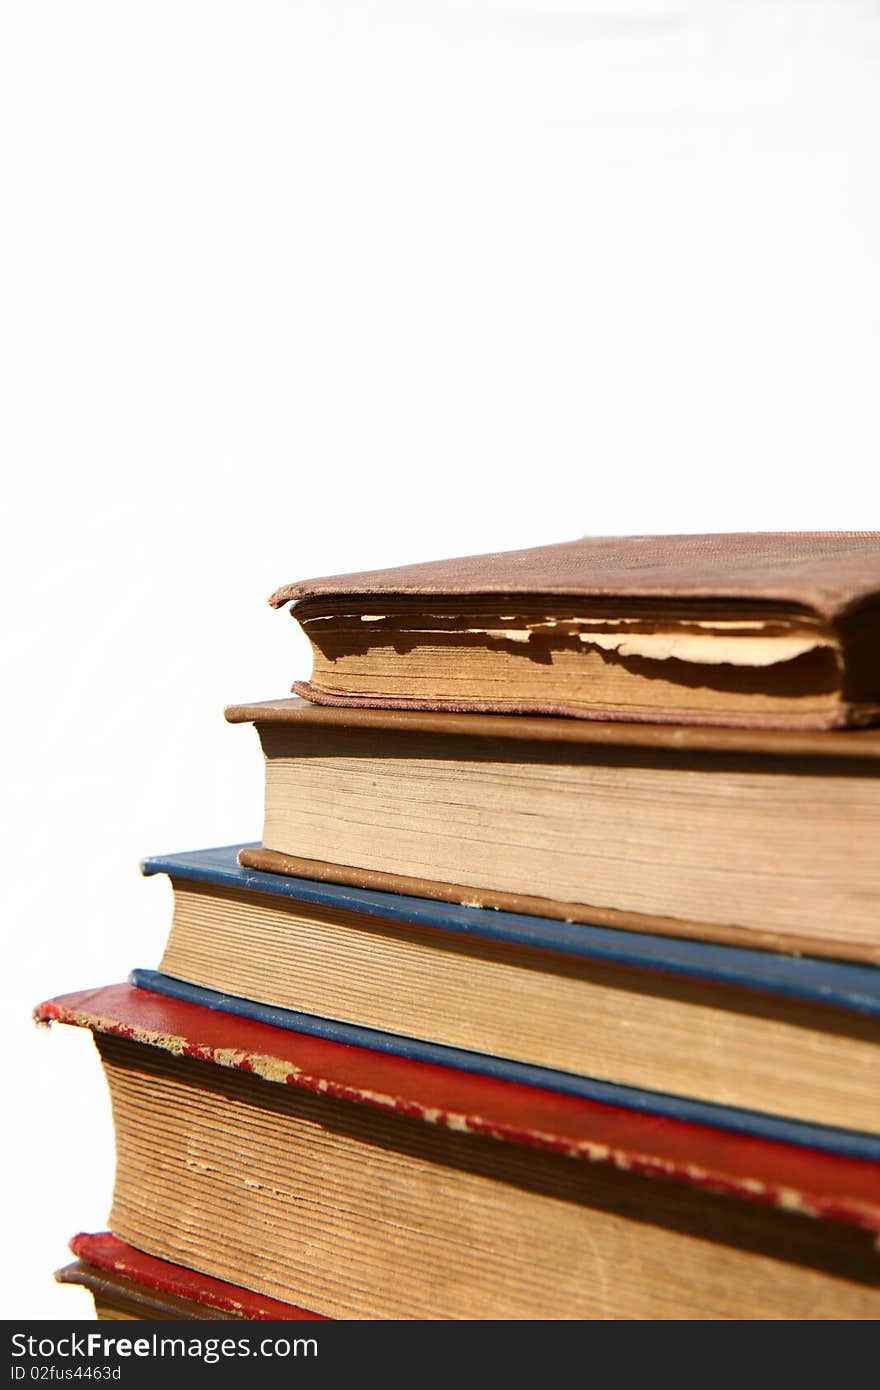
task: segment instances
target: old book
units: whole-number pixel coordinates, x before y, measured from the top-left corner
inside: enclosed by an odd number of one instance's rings
[[[116,1236],[146,1252],[282,1300],[298,1299],[325,1315],[348,1318],[875,1319],[880,1313],[876,1236],[880,1230],[880,1187],[876,1163],[689,1124],[306,1036],[121,985],[64,997],[40,1006],[36,1016],[93,1030],[110,1088],[117,1139],[117,1177],[110,1226]]]
[[[313,646],[311,682],[295,684],[294,691],[318,702],[438,710],[570,715],[588,718],[824,728],[877,721],[880,709],[880,532],[588,537],[563,544],[303,581],[282,587],[270,599],[276,607],[292,601],[294,615]]]
[[[786,1116],[625,1085],[445,1045],[423,1038],[412,1038],[316,1015],[290,1010],[198,986],[152,970],[138,968],[129,973],[128,983],[141,990],[295,1033],[394,1056],[507,1081],[596,1102],[631,1109],[664,1120],[671,1119],[860,1158],[880,1164],[880,1136],[875,1133],[826,1125]]]
[[[252,1320],[317,1320],[318,1316],[285,1302],[266,1297],[145,1254],[106,1232],[80,1233],[71,1240],[70,1249],[79,1258],[55,1272],[57,1282],[85,1287],[92,1293],[97,1319],[102,1320],[170,1320],[174,1321],[243,1319]]]
[[[173,922],[159,971],[134,971],[133,982],[270,1020],[284,1010],[293,1027],[326,1033],[337,1021],[339,1039],[498,1073],[497,1059],[530,1064],[505,1074],[536,1076],[548,1087],[573,1087],[577,1078],[588,1078],[584,1093],[607,1099],[618,1087],[620,1101],[667,1114],[671,1097],[710,1103],[702,1118],[724,1124],[731,1107],[878,1135],[880,1131],[880,971],[876,967],[768,953],[461,906],[242,869],[234,847],[146,859],[144,873],[170,875],[174,891]]]
[[[102,1270],[82,1261],[74,1261],[55,1271],[54,1279],[59,1283],[83,1287],[92,1294],[96,1319],[100,1321],[139,1320],[186,1321],[223,1320],[239,1316],[207,1305],[140,1285],[137,1281],[110,1270]]]
[[[254,721],[265,753],[266,785],[262,848],[243,850],[240,860],[249,867],[598,925],[874,962],[880,960],[880,859],[875,848],[880,810],[880,730],[814,733],[606,724],[574,720],[323,708],[290,699],[231,707],[226,716],[233,722]]]

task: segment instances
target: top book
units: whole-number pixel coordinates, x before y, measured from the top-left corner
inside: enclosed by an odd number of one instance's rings
[[[665,536],[591,537],[555,545],[302,581],[281,587],[269,600],[275,608],[292,601],[293,614],[312,643],[312,680],[293,684],[294,692],[321,704],[447,711],[563,715],[595,719],[820,729],[880,722],[880,536],[878,532],[829,533],[744,533]]]

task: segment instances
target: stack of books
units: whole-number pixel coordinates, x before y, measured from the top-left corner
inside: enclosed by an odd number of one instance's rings
[[[313,677],[289,698],[229,708],[229,720],[256,726],[265,758],[265,815],[261,843],[148,858],[143,871],[172,879],[174,918],[159,970],[135,969],[129,981],[42,1004],[36,1016],[90,1028],[107,1074],[117,1137],[117,1177],[108,1233],[75,1238],[76,1262],[58,1276],[93,1289],[99,1316],[213,1316],[376,1319],[868,1319],[880,1316],[880,856],[875,848],[880,799],[880,570],[880,534],[827,534],[608,538],[297,584],[278,591],[314,645]]]

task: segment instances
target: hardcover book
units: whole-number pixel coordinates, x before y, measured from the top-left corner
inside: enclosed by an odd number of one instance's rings
[[[295,1299],[328,1316],[352,1318],[720,1318],[875,1319],[880,1312],[876,1239],[880,1228],[880,1170],[877,1163],[683,1122],[296,1033],[124,985],[64,997],[40,1006],[36,1017],[90,1028],[100,1051],[111,1094],[117,1138],[117,1179],[110,1225],[115,1236],[148,1254],[286,1301]]]
[[[876,721],[880,712],[880,533],[850,532],[590,537],[557,545],[302,581],[282,587],[270,599],[276,608],[289,602],[314,651],[311,681],[294,685],[294,691],[318,702],[434,710],[565,715],[585,718],[825,728]]]
[[[411,1052],[418,1042],[461,1050],[468,1066],[485,1065],[487,1058],[507,1059],[632,1088],[880,1135],[880,971],[876,967],[769,953],[476,908],[250,870],[237,864],[238,846],[146,859],[144,873],[170,875],[174,891],[173,922],[158,974],[138,970],[133,977],[150,988],[185,994],[187,985],[219,994],[232,1012],[252,1001],[295,1013],[302,1026],[327,1027],[330,1019],[352,1026],[351,1039]]]
[[[318,1320],[318,1316],[284,1302],[266,1297],[145,1254],[105,1231],[93,1234],[81,1233],[70,1240],[70,1250],[79,1258],[55,1273],[57,1282],[86,1287],[93,1295],[97,1319],[102,1320]]]
[[[574,720],[325,708],[290,699],[231,707],[227,719],[256,724],[265,757],[265,808],[262,847],[243,849],[240,861],[250,868],[601,926],[847,959],[880,962],[880,859],[875,848],[880,811],[880,730],[814,733],[610,724]]]

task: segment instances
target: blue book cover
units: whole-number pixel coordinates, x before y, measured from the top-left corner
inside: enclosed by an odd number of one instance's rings
[[[301,912],[310,903],[320,910],[447,933],[453,949],[456,938],[478,939],[601,965],[631,968],[640,979],[648,971],[671,984],[688,979],[719,988],[721,999],[730,988],[755,994],[755,1008],[772,1011],[784,999],[823,1007],[839,1017],[841,1012],[874,1020],[880,1016],[880,970],[872,966],[813,959],[547,919],[315,881],[243,868],[237,862],[239,845],[150,858],[142,866],[146,874],[167,874],[179,884],[202,884],[239,894],[252,892],[277,897]],[[544,1065],[512,1057],[505,1047],[479,1052],[451,1037],[416,1029],[393,1032],[383,1019],[344,1020],[330,1004],[313,1013],[254,1001],[229,991],[228,985],[211,988],[154,971],[138,969],[130,978],[138,987],[283,1028],[415,1060],[428,1061],[669,1117],[864,1157],[880,1159],[880,1137],[834,1124],[815,1123],[823,1116],[788,1118],[749,1108],[749,1093],[740,1091],[740,1105],[718,1103],[735,1095],[694,1097],[673,1094],[674,1084],[647,1090],[641,1077],[637,1086],[586,1074],[593,1070],[543,1056]]]
[[[271,1026],[361,1048],[578,1097],[647,1114],[752,1135],[759,1138],[808,1147],[846,1156],[880,1161],[880,1137],[612,1083],[380,1031],[260,1003],[183,982],[153,970],[135,969],[128,978],[132,986]]]
[[[245,868],[236,862],[242,844],[146,858],[141,865],[144,875],[166,874],[175,879],[205,883],[236,891],[249,890],[380,919],[566,955],[599,962],[749,989],[764,994],[784,996],[880,1019],[880,967],[757,950],[576,923],[352,887]]]

